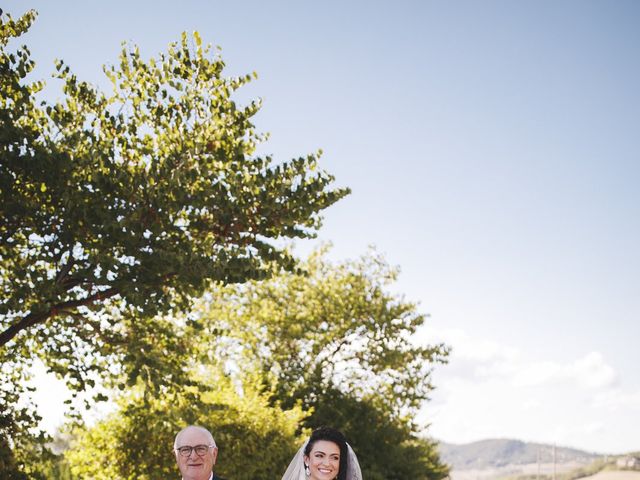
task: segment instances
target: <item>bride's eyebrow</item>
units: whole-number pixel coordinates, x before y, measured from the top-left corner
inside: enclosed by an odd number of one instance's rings
[[[317,450],[316,449],[315,454],[318,454],[327,455],[327,453],[323,451],[319,450]],[[339,454],[335,453],[333,453],[329,456],[339,458]]]

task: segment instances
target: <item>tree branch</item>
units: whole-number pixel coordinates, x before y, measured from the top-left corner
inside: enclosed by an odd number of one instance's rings
[[[66,264],[61,268],[56,277],[55,283],[59,285],[63,283],[74,264],[76,260],[73,258],[73,254],[70,250],[68,260]]]
[[[20,332],[36,325],[44,323],[49,319],[69,309],[92,304],[97,301],[103,301],[120,293],[116,288],[111,288],[106,290],[98,292],[83,299],[64,302],[52,306],[49,310],[42,312],[34,312],[27,315],[16,323],[10,326],[4,331],[0,333],[0,346],[4,345],[10,341]]]

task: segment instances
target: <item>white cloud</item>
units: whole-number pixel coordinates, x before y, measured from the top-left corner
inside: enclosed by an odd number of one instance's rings
[[[584,433],[589,435],[602,433],[606,430],[605,426],[606,427],[604,423],[600,422],[593,422],[584,426]]]
[[[498,361],[504,361],[513,360],[517,358],[519,354],[517,349],[501,345],[493,341],[475,338],[460,329],[447,329],[435,333],[440,339],[454,348],[454,355],[458,358],[472,360],[484,363],[492,363]]]
[[[614,368],[607,364],[603,356],[600,352],[591,352],[584,357],[576,361],[569,369],[569,373],[577,378],[579,382],[588,387],[597,389],[600,388],[613,386],[617,380],[617,374]]]
[[[452,347],[449,364],[446,368],[454,376],[462,378],[475,378],[479,377],[490,378],[496,376],[512,375],[514,366],[519,363],[519,351],[514,348],[501,345],[493,341],[475,338],[460,329],[447,329],[437,330],[432,328],[427,331],[423,331],[417,336],[418,342],[423,343],[443,342]]]
[[[570,382],[580,387],[597,390],[612,387],[617,381],[617,374],[614,368],[608,364],[601,353],[596,351],[589,352],[582,357],[568,362],[561,362],[545,359],[526,361],[519,350],[487,339],[473,337],[461,329],[449,329],[439,330],[431,329],[428,333],[430,342],[444,342],[452,347],[449,366],[445,367],[455,376],[462,378],[486,379],[497,378],[509,378],[515,387],[531,387]],[[425,343],[427,334],[420,335],[420,341]]]
[[[534,410],[540,407],[541,407],[541,403],[539,400],[535,399],[528,399],[523,403],[522,408],[524,410]]]
[[[524,387],[541,385],[559,380],[560,376],[561,366],[552,362],[545,361],[522,364],[514,373],[512,380],[513,385],[517,387]]]
[[[514,374],[513,381],[514,386],[531,386],[546,385],[563,382],[570,382],[582,387],[593,389],[600,389],[609,387],[615,384],[617,377],[616,371],[606,362],[600,352],[591,352],[583,357],[567,364],[549,361],[540,361],[521,365]]]
[[[593,400],[593,406],[600,408],[604,408],[608,410],[613,411],[624,409],[640,410],[640,390],[632,392],[626,392],[619,388],[617,388],[597,393]]]
[[[461,443],[490,438],[516,438],[570,446],[603,453],[621,453],[637,447],[637,432],[640,427],[640,390],[630,391],[619,381],[617,371],[600,352],[592,351],[576,358],[562,361],[555,358],[527,358],[517,350],[491,341],[473,338],[460,330],[438,331],[438,339],[454,347],[449,364],[435,369],[433,381],[437,388],[433,395],[433,401],[426,404],[420,417],[424,423],[431,423],[430,434],[445,441]]]

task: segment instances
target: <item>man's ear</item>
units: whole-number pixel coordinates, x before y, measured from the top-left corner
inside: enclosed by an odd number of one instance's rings
[[[217,447],[214,447],[212,452],[213,458],[213,464],[215,465],[217,459],[218,449]]]

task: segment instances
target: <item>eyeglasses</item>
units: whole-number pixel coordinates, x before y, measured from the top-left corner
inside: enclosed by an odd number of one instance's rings
[[[210,448],[214,448],[216,445],[199,445],[195,446],[184,446],[174,449],[177,452],[183,457],[189,457],[193,450],[200,457],[204,456]]]

